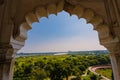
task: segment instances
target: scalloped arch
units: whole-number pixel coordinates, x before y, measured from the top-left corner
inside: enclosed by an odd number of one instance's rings
[[[16,38],[15,39],[15,40],[23,42],[27,39],[27,31],[31,29],[32,28],[31,24],[32,26],[32,23],[40,21],[39,20],[39,18],[44,17],[48,17],[49,14],[56,14],[61,11],[63,10],[67,11],[70,15],[73,15],[74,14],[78,16],[78,18],[85,18],[87,22],[93,24],[94,28],[94,30],[97,30],[98,32],[99,37],[100,41],[101,45],[102,44],[107,41],[112,40],[113,38],[110,31],[109,26],[105,23],[104,22],[103,18],[95,13],[93,10],[86,8],[84,8],[84,7],[80,5],[75,5],[75,6],[68,4],[66,6],[64,0],[60,1],[59,3],[49,4],[46,6],[41,6],[37,7],[34,11],[30,12],[29,13],[25,15],[25,19],[26,21],[22,23],[21,24],[19,30],[19,36],[18,34]]]

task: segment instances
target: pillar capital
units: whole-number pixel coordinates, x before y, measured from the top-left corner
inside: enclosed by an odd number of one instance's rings
[[[120,78],[120,43],[118,39],[117,38],[112,41],[107,42],[104,44],[103,45],[110,51],[110,55],[109,53],[111,59],[112,69],[113,69],[114,77],[115,80],[119,80]]]
[[[110,54],[120,55],[119,52],[120,54],[120,42],[116,43],[109,44],[109,46],[107,46],[107,48],[110,52]]]
[[[114,39],[109,41],[105,41],[102,45],[106,47],[110,52],[110,53],[114,53],[115,54],[120,53],[120,42],[118,38],[117,37],[115,38]]]
[[[6,61],[7,60],[8,61],[12,59],[12,55],[14,50],[10,44],[4,43],[0,43],[0,63],[2,61]]]

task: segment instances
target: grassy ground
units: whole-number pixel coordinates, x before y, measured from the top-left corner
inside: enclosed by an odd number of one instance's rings
[[[104,76],[112,80],[112,76],[111,78],[112,74],[112,69],[100,69],[96,70],[97,74],[98,72],[99,74]]]

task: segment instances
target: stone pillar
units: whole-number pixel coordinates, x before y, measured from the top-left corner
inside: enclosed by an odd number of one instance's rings
[[[13,65],[11,64],[15,63],[11,60],[6,60],[0,63],[0,80],[12,80],[10,78],[12,77],[9,77],[13,75],[11,74],[12,72],[11,68],[12,69],[13,69]]]
[[[11,45],[7,44],[0,44],[0,80],[10,80],[10,77],[12,73],[13,69],[14,60],[12,56],[13,52],[13,47],[12,49]]]
[[[14,57],[11,61],[10,70],[9,80],[13,80],[14,72],[14,67],[15,59]]]
[[[112,67],[114,78],[114,80],[120,80],[120,44],[119,40],[115,39],[117,40],[115,40],[111,42],[107,42],[109,43],[104,45],[110,52],[109,56],[110,54],[110,56]]]
[[[110,54],[111,62],[114,76],[114,80],[120,80],[120,54],[118,53],[119,54],[111,53]]]

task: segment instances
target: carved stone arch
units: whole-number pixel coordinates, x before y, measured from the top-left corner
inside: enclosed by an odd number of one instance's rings
[[[39,6],[32,11],[25,15],[25,19],[26,21],[22,23],[21,24],[19,30],[19,34],[15,39],[15,40],[23,42],[27,39],[27,31],[31,29],[32,27],[32,23],[37,22],[38,22],[41,17],[48,17],[49,14],[56,14],[61,11],[63,10],[67,11],[70,15],[73,15],[74,14],[78,16],[78,18],[85,18],[87,22],[93,24],[94,28],[94,30],[98,31],[98,33],[100,41],[100,42],[103,46],[105,42],[113,40],[113,37],[111,33],[108,25],[106,25],[108,24],[104,22],[103,18],[99,15],[98,15],[92,10],[84,7],[80,5],[72,5],[64,2],[64,0],[60,1],[62,2],[56,3],[48,4],[45,6]]]
[[[98,32],[100,43],[101,44],[107,48],[110,52],[110,56],[115,80],[120,80],[120,5],[120,0],[10,0],[0,0],[0,64],[0,80],[13,80],[11,72],[12,72],[14,63],[14,58],[17,51],[21,49],[24,45],[27,38],[27,31],[31,29],[32,28],[31,26],[33,22],[38,22],[41,17],[48,17],[49,14],[56,14],[57,16],[57,13],[62,11],[63,10],[67,11],[70,15],[73,15],[74,14],[78,16],[78,18],[85,18],[87,22],[93,24],[95,30]]]

